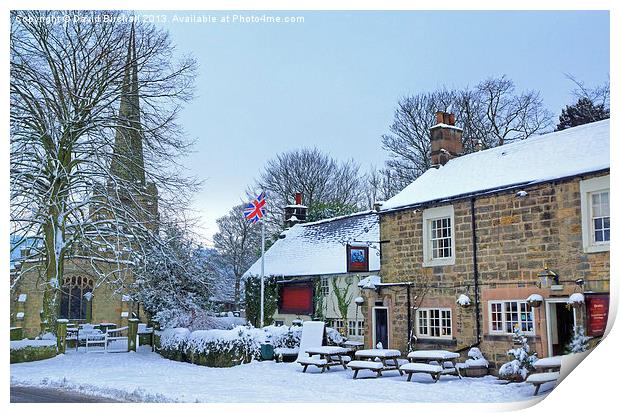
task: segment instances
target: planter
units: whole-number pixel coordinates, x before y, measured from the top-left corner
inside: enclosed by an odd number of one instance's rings
[[[488,373],[488,369],[489,368],[480,366],[481,367],[475,366],[477,367],[467,367],[465,370],[465,375],[468,377],[483,377],[487,375]]]

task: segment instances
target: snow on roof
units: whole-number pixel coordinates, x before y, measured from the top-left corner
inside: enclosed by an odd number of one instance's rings
[[[265,276],[298,276],[340,274],[347,273],[346,247],[347,243],[371,241],[369,252],[369,271],[379,271],[378,243],[379,239],[379,222],[378,215],[373,211],[366,211],[358,213],[309,223],[295,225],[285,232],[285,238],[278,239],[265,254]],[[260,258],[245,272],[244,277],[261,275],[261,262]]]
[[[505,187],[525,185],[607,169],[610,165],[609,120],[596,122],[534,137],[510,144],[469,154],[453,159],[437,169],[431,168],[399,193],[384,203],[381,209],[383,211],[418,205],[434,201],[440,201],[463,195],[488,191]]]

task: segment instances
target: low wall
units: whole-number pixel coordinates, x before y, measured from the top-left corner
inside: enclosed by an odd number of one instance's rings
[[[10,356],[10,363],[16,363],[34,361],[46,359],[54,357],[57,355],[57,348],[56,341],[52,340],[33,340],[25,339],[23,340],[11,341]]]

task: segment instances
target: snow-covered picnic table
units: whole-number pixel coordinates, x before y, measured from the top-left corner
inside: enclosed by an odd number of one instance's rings
[[[354,378],[356,378],[358,370],[370,370],[377,373],[377,377],[381,376],[381,371],[392,370],[398,370],[401,375],[404,374],[398,369],[399,365],[398,359],[401,355],[400,350],[391,349],[365,349],[354,352],[357,360],[351,361],[348,365],[354,372]]]
[[[534,385],[535,390],[533,395],[537,395],[540,389],[543,384],[557,381],[559,379],[562,359],[562,356],[551,356],[553,357],[542,358],[533,363],[533,367],[539,372],[531,374],[527,377],[526,382]]]
[[[430,374],[435,380],[435,382],[439,380],[440,376],[444,374],[453,374],[462,379],[459,369],[453,362],[460,357],[459,353],[442,350],[418,350],[410,352],[407,356],[409,363],[400,366],[401,373],[405,371],[408,375],[408,381],[410,381],[413,374],[417,372]]]
[[[316,347],[311,347],[305,350],[310,358],[317,355],[319,356],[319,360],[325,360],[325,363],[321,362],[320,366],[329,369],[330,366],[341,365],[346,371],[346,363],[350,361],[350,359],[347,355],[349,350],[345,348],[337,346],[320,346]],[[304,373],[305,371],[307,366],[304,366]],[[316,363],[307,363],[316,365]],[[311,361],[310,359],[305,361]]]

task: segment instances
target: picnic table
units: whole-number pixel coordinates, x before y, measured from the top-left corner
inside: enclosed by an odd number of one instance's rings
[[[534,396],[538,394],[540,388],[543,384],[557,381],[560,377],[560,373],[562,356],[554,356],[552,357],[542,358],[533,363],[533,367],[540,372],[531,374],[527,377],[526,382],[533,385],[535,389]]]
[[[325,360],[325,362],[320,361],[319,364],[313,363],[307,363],[304,367],[304,372],[306,371],[307,365],[312,364],[322,367],[323,372],[325,368],[329,370],[329,366],[334,366],[341,365],[346,371],[346,364],[349,360],[348,357],[344,357],[348,354],[348,349],[337,346],[319,346],[317,347],[311,347],[305,350],[308,355],[310,360],[312,360],[314,355],[318,355],[320,360]]]
[[[381,376],[383,371],[392,370],[398,370],[401,375],[404,373],[398,369],[399,365],[398,359],[401,355],[400,350],[390,349],[365,349],[354,352],[357,360],[351,361],[348,365],[354,372],[353,378],[356,378],[359,370],[370,370],[377,373],[377,377]]]
[[[461,378],[460,370],[453,362],[460,357],[459,353],[442,350],[418,350],[410,352],[407,356],[409,363],[400,366],[400,371],[408,373],[408,381],[410,381],[413,374],[417,372],[430,374],[434,379],[436,383],[442,374],[454,374]]]
[[[341,344],[342,347],[344,347],[357,350],[363,348],[364,344],[365,343],[358,341],[348,340]]]

